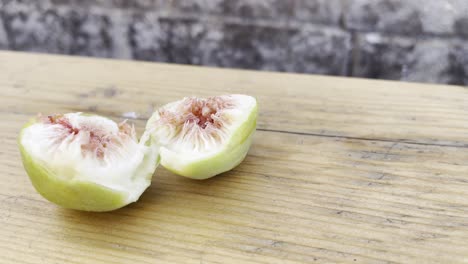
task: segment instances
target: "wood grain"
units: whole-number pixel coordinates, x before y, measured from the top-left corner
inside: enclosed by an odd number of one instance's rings
[[[0,263],[468,263],[468,257],[468,114],[468,91],[461,87],[412,84],[326,77],[216,69],[182,66],[0,52],[0,127],[0,171]],[[259,128],[248,156],[242,164],[232,171],[206,181],[194,181],[176,176],[160,167],[156,170],[152,185],[137,203],[111,213],[85,213],[58,208],[35,193],[22,167],[16,142],[19,129],[35,113],[90,111],[110,116],[117,120],[124,118],[124,113],[134,112],[139,116],[133,120],[140,132],[153,107],[191,94],[206,95],[235,92],[257,95],[260,105]]]
[[[259,129],[336,136],[467,146],[466,132],[468,128],[468,90],[462,87],[429,85],[318,76],[218,69],[124,61],[81,59],[83,58],[38,55],[32,56],[18,53],[0,52],[0,83],[5,101],[0,107],[0,111],[28,113],[79,110],[96,111],[118,117],[127,112],[137,112],[143,119],[147,118],[153,107],[191,95],[202,96],[229,93],[247,93],[256,96],[262,109],[259,121]]]

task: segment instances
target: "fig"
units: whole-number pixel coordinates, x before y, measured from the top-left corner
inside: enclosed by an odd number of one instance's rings
[[[40,115],[24,126],[20,133],[19,146],[23,164],[35,189],[46,199],[62,207],[80,210],[101,212],[114,210],[136,201],[151,183],[152,176],[159,162],[159,152],[157,146],[151,145],[150,136],[146,134],[138,142],[134,127],[124,122],[119,124],[105,117],[80,113],[69,113],[46,116]]]
[[[257,113],[257,103],[255,98],[247,95],[234,94],[205,98],[188,97],[178,101],[170,103],[158,109],[147,122],[146,131],[151,134],[152,142],[160,147],[160,160],[163,167],[179,175],[195,179],[206,179],[232,169],[242,162],[249,150],[256,127]]]

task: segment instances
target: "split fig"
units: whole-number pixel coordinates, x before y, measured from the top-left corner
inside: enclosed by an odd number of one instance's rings
[[[234,94],[203,98],[190,97],[166,105],[157,110],[147,122],[146,130],[151,136],[154,143],[160,147],[161,166],[179,175],[195,179],[206,179],[232,169],[242,162],[249,150],[256,127],[257,115],[257,103],[254,97],[244,95]]]
[[[150,143],[149,136],[145,135],[138,142],[134,128],[125,122],[118,124],[111,120],[101,116],[78,113],[70,113],[45,116],[39,116],[26,125],[21,131],[19,139],[19,146],[24,166],[35,189],[48,200],[63,207],[80,210],[91,211],[109,211],[114,210],[136,201],[150,184],[152,176],[159,162],[158,148]]]

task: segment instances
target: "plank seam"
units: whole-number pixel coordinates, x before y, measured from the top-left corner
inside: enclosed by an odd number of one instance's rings
[[[257,128],[258,131],[278,133],[299,135],[330,138],[347,139],[351,140],[374,141],[378,142],[395,143],[399,143],[416,145],[429,146],[443,147],[464,148],[468,148],[468,143],[462,143],[462,145],[450,144],[427,143],[423,142],[418,142],[402,139],[393,140],[389,139],[370,138],[360,137],[346,136],[332,135],[313,133],[304,132],[300,132],[281,130]]]

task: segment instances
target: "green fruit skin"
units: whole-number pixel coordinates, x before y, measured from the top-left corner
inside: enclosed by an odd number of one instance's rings
[[[21,132],[18,142],[22,159],[23,165],[36,191],[49,201],[65,208],[85,211],[100,212],[112,211],[120,208],[128,204],[126,193],[116,191],[98,184],[90,182],[75,180],[64,180],[56,176],[53,170],[44,165],[34,161],[21,143],[23,133]],[[32,121],[23,127],[23,130],[30,125],[36,121]]]
[[[246,156],[251,145],[254,133],[256,129],[256,124],[258,112],[257,104],[247,119],[242,126],[238,128],[233,136],[225,148],[214,156],[192,162],[185,162],[175,153],[161,147],[161,165],[173,173],[193,179],[201,180],[210,178],[224,172],[231,170],[242,162]]]
[[[78,181],[66,181],[54,176],[53,172],[33,161],[20,144],[20,150],[24,167],[35,189],[45,198],[51,202],[66,208],[87,211],[94,211],[99,212],[115,210],[125,205],[126,195],[118,192],[113,191],[105,187],[93,183]]]

